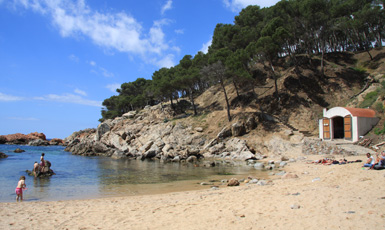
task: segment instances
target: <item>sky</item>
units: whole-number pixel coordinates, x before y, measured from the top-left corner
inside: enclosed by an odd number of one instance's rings
[[[200,51],[207,52],[215,27],[219,23],[233,23],[235,17],[246,5],[258,5],[262,8],[274,5],[279,0],[149,0],[143,1],[129,0],[0,0],[0,135],[19,133],[27,134],[33,132],[44,133],[47,138],[66,138],[74,132],[88,128],[96,128],[101,117],[102,101],[116,94],[116,90],[122,83],[134,81],[138,78],[151,79],[153,73],[161,68],[174,66],[186,55],[195,55]]]

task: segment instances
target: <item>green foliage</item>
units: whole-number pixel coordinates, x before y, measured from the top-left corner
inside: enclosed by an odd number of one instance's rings
[[[382,102],[377,102],[374,104],[374,108],[377,112],[382,113],[384,112],[384,107]]]
[[[385,122],[383,126],[382,128],[383,129],[381,129],[377,127],[374,129],[374,133],[377,135],[381,135],[385,134]]]
[[[361,108],[366,108],[372,106],[373,104],[377,99],[378,95],[378,91],[374,91],[369,93],[364,97],[364,101],[358,106]]]
[[[280,1],[274,6],[262,9],[258,6],[249,6],[244,9],[235,17],[234,24],[228,24],[218,23],[213,33],[212,43],[207,54],[199,52],[194,56],[185,55],[176,66],[169,68],[161,68],[153,73],[151,80],[139,78],[133,82],[123,83],[117,91],[119,95],[108,98],[103,101],[102,120],[109,119],[119,116],[131,110],[138,110],[147,105],[152,105],[170,100],[172,108],[174,108],[173,100],[188,96],[197,114],[194,102],[194,98],[213,84],[225,84],[225,80],[233,82],[235,87],[243,85],[253,86],[259,81],[251,77],[251,66],[255,66],[255,62],[268,62],[273,72],[278,57],[290,56],[290,60],[286,65],[297,67],[296,55],[301,54],[313,55],[326,52],[357,51],[368,51],[373,45],[382,46],[385,30],[385,18],[384,1],[359,0],[291,0],[289,1]],[[375,93],[369,94],[360,107],[372,106],[378,96],[383,95],[384,87]],[[361,73],[365,73],[367,68],[376,68],[371,60],[366,66],[359,66],[354,69]],[[274,72],[275,84],[278,77]]]

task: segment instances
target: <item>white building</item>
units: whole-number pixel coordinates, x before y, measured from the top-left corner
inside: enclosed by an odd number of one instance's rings
[[[324,140],[342,139],[349,140],[354,142],[358,141],[360,136],[364,136],[368,132],[377,124],[380,119],[375,116],[375,111],[370,109],[351,108],[345,107],[335,107],[328,110],[326,109],[323,110],[323,118],[319,120],[319,137]]]

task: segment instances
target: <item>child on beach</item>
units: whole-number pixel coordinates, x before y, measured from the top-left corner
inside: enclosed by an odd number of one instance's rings
[[[16,194],[16,201],[19,201],[19,198],[21,202],[23,199],[23,189],[27,188],[26,187],[25,180],[25,176],[21,176],[19,180],[18,184],[15,190]]]

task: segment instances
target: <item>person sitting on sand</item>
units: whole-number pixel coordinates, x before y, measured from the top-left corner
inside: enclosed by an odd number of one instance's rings
[[[18,184],[15,190],[16,196],[16,201],[19,201],[19,198],[21,202],[23,199],[23,189],[27,188],[26,187],[25,180],[25,176],[21,176],[19,180]]]
[[[378,164],[380,166],[384,166],[385,168],[385,151],[382,151],[381,154],[379,153],[376,154],[376,164]]]
[[[321,159],[313,162],[312,163],[318,164],[322,164],[329,165],[333,163],[333,160],[328,158],[323,158],[325,159]]]
[[[365,167],[372,167],[375,163],[375,158],[373,156],[372,157],[370,153],[367,153],[367,155],[366,153],[367,159],[364,165],[362,166]]]
[[[33,167],[33,173],[35,177],[37,177],[39,169],[39,165],[36,160]]]

